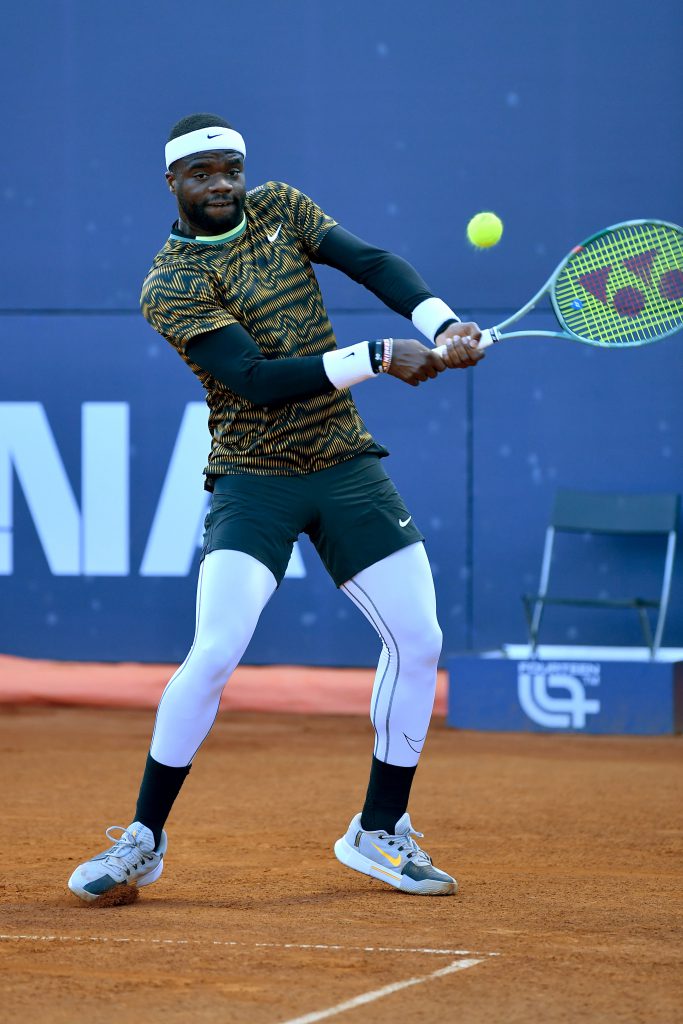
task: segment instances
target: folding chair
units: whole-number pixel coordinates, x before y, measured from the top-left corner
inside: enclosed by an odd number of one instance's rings
[[[675,551],[680,499],[678,494],[610,494],[585,492],[561,489],[556,494],[551,520],[546,532],[538,594],[522,595],[529,632],[529,637],[532,654],[536,651],[541,621],[545,606],[550,604],[598,608],[634,608],[639,615],[646,643],[654,659],[660,646],[668,607]],[[666,535],[667,539],[662,586],[659,600],[636,597],[630,599],[612,600],[595,598],[551,596],[548,591],[556,532],[628,535]],[[647,610],[657,610],[657,620],[653,636]]]

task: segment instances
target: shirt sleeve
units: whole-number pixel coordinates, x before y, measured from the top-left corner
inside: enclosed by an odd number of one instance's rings
[[[304,250],[309,257],[314,255],[328,231],[338,223],[331,217],[324,213],[320,207],[309,197],[290,185],[280,184],[279,188],[283,190],[285,206],[288,219],[294,228],[302,244]]]
[[[141,299],[141,308],[143,315],[153,328],[184,352],[188,342],[195,336],[235,324],[236,320],[220,302],[210,277],[193,266],[174,264],[153,269],[143,283]]]
[[[416,307],[426,299],[433,297],[433,293],[415,269],[401,257],[373,246],[347,231],[339,225],[335,225],[333,230],[323,238],[314,261],[334,267],[368,289],[391,309],[408,318]]]
[[[194,338],[188,346],[188,358],[232,391],[258,406],[279,404],[312,397],[336,390],[326,373],[322,356],[267,359],[247,331],[240,324],[236,323],[229,327]]]

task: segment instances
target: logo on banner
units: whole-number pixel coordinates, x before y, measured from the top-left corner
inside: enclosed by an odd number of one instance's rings
[[[518,694],[520,705],[528,717],[543,727],[557,729],[582,729],[586,727],[587,716],[599,713],[601,705],[598,699],[588,696],[588,690],[600,684],[600,664],[592,662],[550,662],[531,661],[518,663]]]

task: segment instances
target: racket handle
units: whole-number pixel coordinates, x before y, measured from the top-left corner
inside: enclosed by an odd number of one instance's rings
[[[481,332],[481,336],[478,345],[479,349],[484,349],[499,341],[500,339],[494,327],[490,329],[486,329]]]
[[[489,347],[500,340],[495,328],[483,330],[477,347],[480,349],[484,349]],[[442,357],[446,351],[446,345],[441,345],[436,347],[435,351]]]

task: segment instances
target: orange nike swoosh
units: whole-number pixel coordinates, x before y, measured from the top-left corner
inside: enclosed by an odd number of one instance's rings
[[[397,868],[401,862],[401,857],[400,853],[397,857],[393,857],[384,851],[379,847],[376,844],[372,843],[373,847],[393,865]]]

